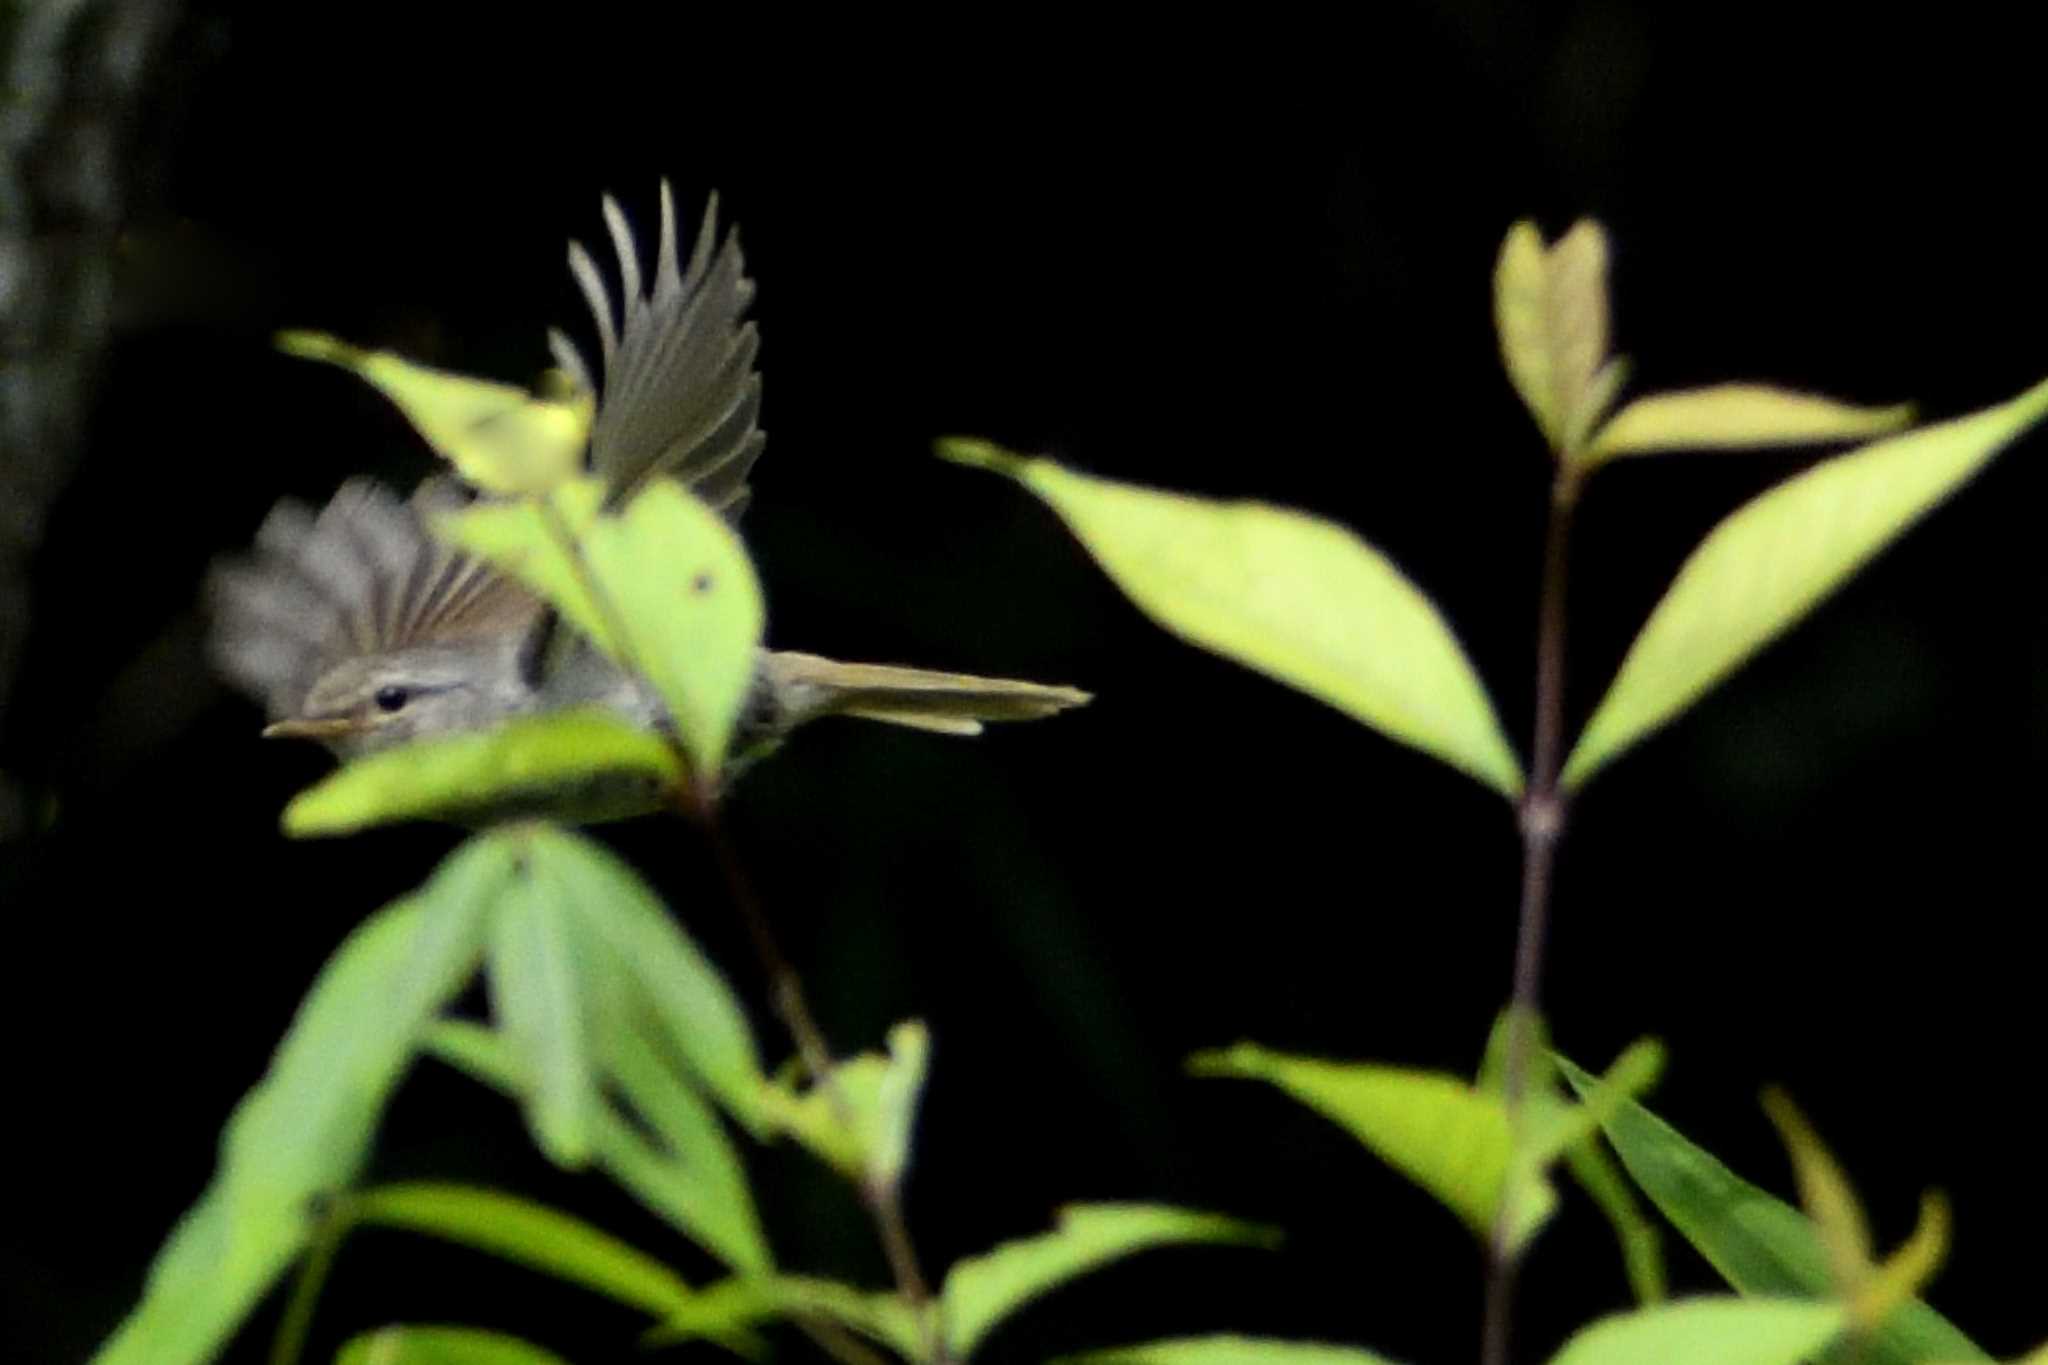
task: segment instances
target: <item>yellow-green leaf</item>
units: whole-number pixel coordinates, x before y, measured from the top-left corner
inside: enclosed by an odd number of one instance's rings
[[[392,1326],[356,1336],[343,1344],[333,1365],[569,1365],[565,1358],[520,1339],[488,1330],[461,1327],[404,1325]]]
[[[1022,458],[980,440],[954,439],[939,444],[942,456],[1009,475],[1045,499],[1135,604],[1171,632],[1316,697],[1381,732],[1433,755],[1512,798],[1521,791],[1522,773],[1481,683],[1434,604],[1379,552],[1332,522],[1254,502],[1219,502],[1116,483],[1067,470],[1048,460]]]
[[[1504,362],[1510,378],[1555,452],[1573,458],[1618,390],[1623,370],[1609,356],[1608,249],[1604,230],[1593,220],[1581,220],[1547,249],[1535,224],[1518,221],[1507,234],[1497,261],[1494,284],[1495,322]]]
[[[1604,1318],[1575,1334],[1552,1360],[1551,1365],[1771,1365],[1798,1365],[1843,1331],[1846,1315],[1839,1304],[1806,1301],[1710,1297],[1655,1306]]]
[[[1590,465],[1615,457],[1684,449],[1723,450],[1867,439],[1902,429],[1914,419],[1912,405],[1867,407],[1761,384],[1731,383],[1660,393],[1633,400],[1613,416],[1596,434],[1582,462]]]
[[[1508,1183],[1513,1131],[1504,1099],[1454,1075],[1381,1065],[1336,1062],[1288,1055],[1243,1042],[1226,1050],[1197,1054],[1188,1064],[1194,1074],[1264,1080],[1345,1128],[1376,1154],[1438,1199],[1481,1239],[1490,1237]],[[1556,1190],[1539,1171],[1532,1171],[1519,1183],[1511,1244],[1522,1246],[1549,1218],[1556,1205]]]
[[[399,820],[432,819],[478,824],[526,813],[545,813],[556,819],[592,821],[637,815],[659,807],[663,792],[680,780],[681,768],[672,749],[658,734],[637,728],[613,712],[581,708],[513,720],[488,730],[457,733],[389,749],[354,760],[296,796],[285,808],[282,823],[286,833],[299,837],[342,834]]]
[[[1823,462],[1754,499],[1720,524],[1692,554],[1642,630],[1564,767],[1562,782],[1577,787],[1615,756],[1674,716],[1814,607],[1820,600],[2048,411],[2048,382],[2009,402],[1962,418],[1898,435]]]
[[[850,1178],[881,1189],[897,1183],[907,1165],[917,1109],[925,1080],[929,1051],[929,1033],[921,1021],[906,1021],[890,1029],[887,1056],[867,1052],[834,1065],[830,1087],[812,1084],[800,1091],[778,1083],[764,1089],[772,1122]]]
[[[1270,1231],[1226,1217],[1162,1205],[1138,1204],[1071,1205],[1061,1211],[1056,1228],[1051,1232],[1008,1242],[980,1255],[957,1260],[946,1276],[940,1299],[950,1355],[957,1360],[966,1360],[1001,1320],[1056,1287],[1112,1261],[1152,1248],[1180,1244],[1217,1243],[1270,1247],[1277,1240]]]
[[[391,353],[365,350],[319,332],[281,332],[276,343],[285,353],[338,365],[355,373],[395,403],[435,451],[452,464],[466,482],[488,492],[511,495],[541,493],[579,472],[594,416],[594,397],[577,389],[559,397],[535,395],[517,387],[416,364]]]
[[[599,514],[605,490],[592,480],[577,480],[557,489],[545,499],[473,507],[440,519],[439,529],[458,544],[513,574],[554,604],[603,651],[648,681],[663,700],[692,763],[707,780],[718,773],[754,672],[765,617],[759,584],[744,547],[724,518],[670,480],[653,480],[617,514]]]
[[[590,1159],[599,1082],[590,1037],[592,1007],[588,997],[599,985],[590,975],[575,921],[544,861],[524,858],[493,909],[488,967],[492,1008],[500,1030],[513,1048],[527,1082],[524,1097],[528,1126],[541,1150],[560,1166],[579,1167]]]

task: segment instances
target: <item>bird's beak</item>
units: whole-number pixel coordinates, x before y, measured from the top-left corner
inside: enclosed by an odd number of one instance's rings
[[[302,738],[322,740],[344,736],[361,729],[360,722],[348,717],[329,717],[325,718],[292,718],[270,724],[261,733],[263,738]]]

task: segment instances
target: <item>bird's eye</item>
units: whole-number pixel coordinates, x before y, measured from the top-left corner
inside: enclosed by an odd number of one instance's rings
[[[374,702],[380,710],[389,713],[396,712],[405,706],[409,698],[409,692],[402,686],[388,685],[378,689],[374,696]]]

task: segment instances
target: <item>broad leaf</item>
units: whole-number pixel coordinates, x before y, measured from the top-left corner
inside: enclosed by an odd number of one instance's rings
[[[1505,238],[1496,266],[1494,288],[1496,329],[1508,375],[1556,453],[1574,459],[1618,390],[1623,372],[1620,363],[1609,359],[1608,247],[1599,223],[1583,219],[1547,249],[1536,227],[1527,221],[1515,224]]]
[[[1601,1126],[1632,1179],[1686,1240],[1736,1289],[1748,1295],[1826,1297],[1835,1293],[1828,1258],[1813,1223],[1794,1208],[1744,1180],[1637,1102],[1622,1101]],[[1910,1365],[1931,1360],[1980,1361],[1989,1358],[1935,1310],[1916,1299],[1901,1306],[1868,1338],[1862,1359],[1869,1365]],[[1561,1057],[1555,1059],[1568,1084],[1584,1095],[1596,1084],[1592,1076]]]
[[[945,1278],[941,1300],[949,1354],[956,1360],[966,1360],[1000,1321],[1056,1287],[1112,1261],[1154,1247],[1208,1242],[1270,1247],[1277,1240],[1272,1232],[1226,1217],[1159,1205],[1131,1204],[1072,1205],[1062,1211],[1055,1231],[1005,1243],[986,1253],[957,1261]]]
[[[1693,553],[1637,638],[1564,767],[1562,782],[1577,786],[1626,748],[1666,722],[1813,608],[1820,600],[2048,411],[2048,382],[2005,404],[1950,422],[1927,426],[1827,460],[1761,495],[1723,521]]]
[[[1169,1339],[1095,1351],[1061,1358],[1057,1365],[1395,1365],[1389,1358],[1356,1347],[1229,1335]]]
[[[1482,1239],[1491,1237],[1507,1182],[1511,1159],[1512,1130],[1505,1100],[1454,1075],[1379,1065],[1335,1062],[1276,1053],[1249,1042],[1222,1051],[1199,1054],[1188,1063],[1194,1074],[1264,1080],[1343,1127],[1385,1161],[1438,1199]],[[1521,1184],[1511,1241],[1522,1246],[1547,1220],[1557,1204],[1554,1187],[1537,1171]]]
[[[343,943],[319,974],[261,1081],[239,1105],[223,1133],[221,1161],[207,1190],[171,1234],[152,1266],[142,1301],[95,1357],[97,1365],[192,1365],[210,1359],[306,1244],[325,1196],[349,1185],[361,1167],[386,1100],[407,1069],[417,1040],[435,1014],[473,976],[482,948],[484,909],[510,871],[500,847],[475,840],[447,860],[422,891],[373,915]]]
[[[598,1099],[589,1036],[591,1006],[587,998],[604,984],[591,979],[565,900],[541,858],[526,857],[494,908],[488,962],[492,1007],[502,1033],[515,1050],[528,1083],[524,1095],[528,1125],[542,1151],[559,1164],[574,1168],[590,1159],[592,1115]]]
[[[1632,400],[1599,430],[1584,460],[1588,465],[1616,457],[1679,450],[1724,450],[1867,439],[1904,428],[1913,420],[1912,406],[1864,407],[1761,384],[1731,383],[1660,393]]]
[[[594,1117],[592,1138],[595,1164],[652,1210],[737,1271],[766,1272],[772,1264],[753,1205],[742,1184],[735,1195],[729,1177],[707,1168],[701,1153],[677,1152],[651,1141],[633,1122],[606,1105]],[[517,1099],[526,1087],[521,1068],[507,1042],[493,1030],[463,1021],[443,1021],[431,1031],[426,1042],[431,1053],[477,1080]],[[736,1161],[729,1151],[712,1159],[713,1166]]]
[[[590,394],[570,391],[561,399],[534,395],[516,387],[415,364],[390,353],[364,350],[319,332],[285,332],[277,337],[279,348],[289,354],[335,364],[352,371],[385,394],[405,414],[426,441],[473,486],[496,494],[540,494],[579,471],[594,415],[594,402]]]
[[[942,456],[1009,475],[1045,499],[1132,601],[1168,631],[1311,695],[1401,742],[1423,750],[1513,798],[1521,791],[1522,773],[1481,683],[1434,604],[1378,551],[1334,523],[1259,503],[1214,501],[1106,481],[1064,469],[1049,460],[1021,458],[985,442],[955,438],[939,443]]]
[[[423,818],[478,824],[530,811],[565,820],[592,821],[638,815],[660,807],[663,792],[680,780],[681,768],[671,747],[659,735],[635,727],[613,712],[595,709],[576,709],[515,720],[484,731],[459,733],[406,745],[358,758],[296,796],[283,812],[283,829],[296,837],[342,834],[381,824]]]
[[[616,514],[598,514],[605,490],[592,480],[566,484],[542,500],[480,506],[441,518],[439,529],[461,546],[495,563],[548,599],[607,654],[649,682],[662,699],[693,765],[708,781],[718,773],[754,673],[765,615],[758,581],[742,543],[720,514],[669,480],[653,481]]]
[[[351,1213],[358,1222],[409,1230],[455,1242],[580,1286],[662,1319],[686,1308],[695,1297],[690,1287],[659,1261],[583,1221],[540,1204],[492,1190],[419,1181],[370,1189],[351,1200]]]
[[[1704,1298],[1640,1309],[1601,1320],[1578,1332],[1552,1360],[1551,1365],[1782,1365],[1798,1365],[1843,1331],[1846,1314],[1838,1304],[1766,1299]]]
[[[911,1137],[925,1078],[929,1047],[928,1033],[921,1021],[907,1021],[890,1030],[887,1056],[865,1053],[834,1065],[831,1086],[811,1085],[799,1091],[775,1084],[766,1091],[776,1124],[851,1179],[879,1189],[896,1185],[908,1161]]]
[[[445,1326],[407,1326],[390,1326],[351,1338],[335,1357],[335,1365],[569,1365],[562,1357],[518,1338],[482,1329]]]

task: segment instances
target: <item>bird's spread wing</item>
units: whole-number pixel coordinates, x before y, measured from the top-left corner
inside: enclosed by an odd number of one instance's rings
[[[455,495],[434,481],[409,505],[369,480],[351,480],[316,515],[296,500],[281,501],[265,519],[250,556],[217,565],[209,583],[214,619],[211,645],[216,664],[231,681],[262,700],[274,716],[293,715],[323,672],[345,659],[379,654],[417,644],[467,640],[534,629],[543,605],[515,582],[436,540],[424,526],[422,502]]]
[[[551,329],[548,340],[556,362],[575,382],[598,396],[589,457],[593,468],[620,502],[653,476],[671,475],[732,520],[737,518],[749,495],[746,479],[766,440],[757,424],[762,380],[753,366],[759,342],[755,323],[741,320],[753,293],[734,230],[717,242],[716,195],[710,199],[686,267],[679,267],[673,196],[665,180],[660,189],[660,233],[650,288],[644,279],[634,237],[618,204],[607,195],[602,208],[620,268],[624,318],[615,316],[607,284],[591,254],[577,241],[569,246],[569,265],[595,319],[600,355],[599,375],[564,333]]]

